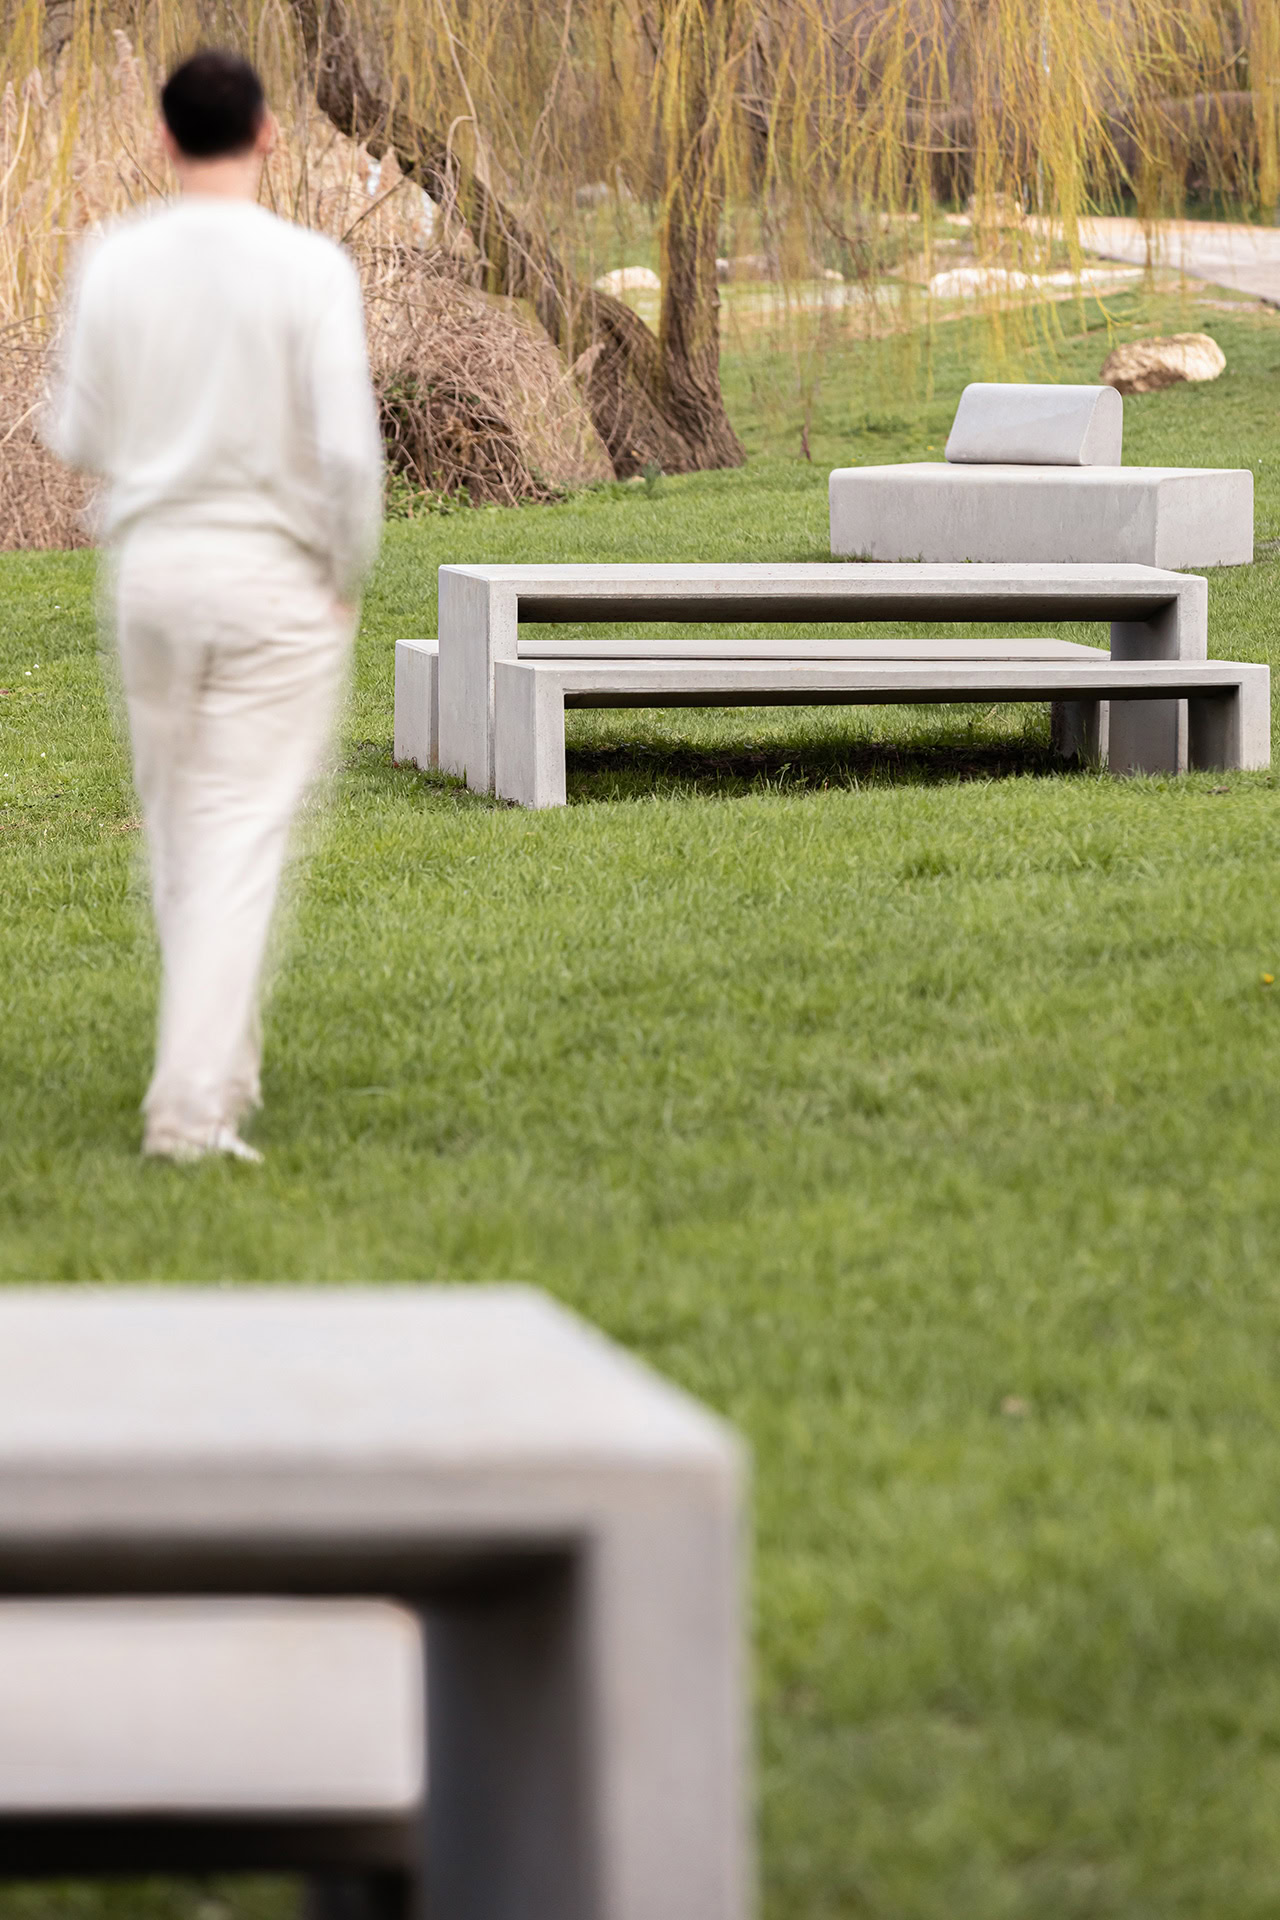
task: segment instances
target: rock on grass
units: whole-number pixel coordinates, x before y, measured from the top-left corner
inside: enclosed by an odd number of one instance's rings
[[[1226,362],[1222,349],[1212,337],[1203,333],[1187,333],[1160,338],[1122,343],[1109,354],[1100,371],[1100,381],[1116,388],[1122,394],[1135,394],[1158,390],[1183,382],[1201,382],[1214,380],[1225,370]]]

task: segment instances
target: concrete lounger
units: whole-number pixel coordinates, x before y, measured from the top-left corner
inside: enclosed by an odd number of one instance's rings
[[[442,1920],[746,1920],[754,1904],[746,1795],[742,1590],[744,1461],[738,1441],[720,1422],[563,1311],[522,1288],[436,1288],[367,1291],[10,1290],[0,1295],[0,1595],[31,1601],[266,1595],[394,1599],[425,1622],[427,1795],[410,1910]],[[45,1818],[75,1833],[86,1812],[84,1763],[56,1759],[34,1789]],[[380,1790],[406,1782],[405,1724],[398,1720],[378,1766],[351,1763]],[[193,1798],[237,1793],[193,1760],[184,1763]]]
[[[709,661],[623,662],[499,661],[496,671],[495,763],[498,795],[528,807],[562,806],[566,797],[564,714],[566,705],[597,707],[700,706],[823,702],[859,704],[992,700],[1060,700],[1077,715],[1081,752],[1097,751],[1101,702],[1110,703],[1113,766],[1118,718],[1131,703],[1163,701],[1175,690],[1187,699],[1191,767],[1263,767],[1270,763],[1269,669],[1263,665],[1222,662],[1118,662],[1096,649],[1095,664],[1077,659],[1041,661],[789,661],[785,663]]]
[[[1253,474],[1248,470],[920,462],[834,470],[829,479],[830,539],[832,553],[885,562],[1115,562],[1174,568],[1248,564],[1253,558]]]
[[[1132,565],[864,565],[822,564],[443,566],[439,569],[438,764],[481,792],[493,789],[493,679],[496,662],[529,656],[521,623],[677,622],[682,624],[887,621],[1024,623],[1043,621],[1110,622],[1113,659],[1203,659],[1207,645],[1207,581],[1197,576]],[[1177,772],[1188,763],[1185,704],[1173,700],[1119,716],[1111,747],[1123,764]],[[796,659],[806,655],[806,640],[784,643]]]
[[[875,561],[1131,563],[1173,568],[1245,564],[1253,558],[1253,475],[1247,470],[1121,467],[1123,401],[1111,387],[1020,383],[972,383],[962,393],[942,462],[836,469],[829,482],[831,552]]]

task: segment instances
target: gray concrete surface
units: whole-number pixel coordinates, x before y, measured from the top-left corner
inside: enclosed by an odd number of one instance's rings
[[[1008,383],[970,383],[962,392],[944,453],[950,463],[1023,464],[1074,468],[1120,465],[1123,433],[1123,400],[1112,387],[1093,385]]]
[[[403,1920],[420,1856],[423,1825],[424,1705],[420,1622],[410,1611],[375,1601],[253,1599],[0,1600],[0,1867],[22,1877],[100,1876],[105,1873],[278,1871],[305,1875],[303,1909],[308,1920]]]
[[[1165,771],[1145,758],[1152,736],[1131,718],[1132,710],[1145,706],[1163,714],[1186,706],[1189,712],[1186,763],[1194,767],[1263,767],[1270,763],[1269,668],[1218,661],[1124,661],[1093,649],[1093,659],[1054,660],[809,662],[655,661],[564,662],[505,660],[497,664],[495,748],[497,791],[501,797],[535,808],[564,805],[566,797],[564,714],[566,706],[621,708],[773,704],[896,704],[959,701],[1056,701],[1070,704],[1078,751],[1099,752],[1103,703],[1109,714],[1109,763],[1116,772]]]
[[[745,1920],[753,1905],[747,1802],[742,1592],[743,1456],[734,1436],[709,1414],[551,1303],[519,1288],[227,1291],[47,1289],[0,1294],[0,1593],[16,1596],[287,1594],[394,1597],[422,1612],[426,1637],[427,1812],[419,1912],[436,1920]]]

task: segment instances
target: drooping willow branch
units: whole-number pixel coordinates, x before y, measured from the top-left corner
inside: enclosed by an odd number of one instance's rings
[[[401,171],[414,180],[440,208],[464,224],[485,267],[488,290],[531,304],[546,332],[581,371],[586,403],[617,472],[623,478],[655,465],[668,473],[739,464],[743,452],[725,416],[717,379],[709,387],[703,367],[689,364],[687,315],[665,351],[637,314],[624,303],[579,282],[547,241],[512,211],[473,168],[464,166],[449,138],[405,110],[369,61],[343,0],[290,0],[313,72],[316,103],[340,131],[362,141],[375,159],[393,151]],[[707,252],[708,236],[678,232],[670,269],[687,282],[690,245]],[[710,236],[713,295],[715,234]],[[705,280],[705,263],[699,258],[696,279]]]

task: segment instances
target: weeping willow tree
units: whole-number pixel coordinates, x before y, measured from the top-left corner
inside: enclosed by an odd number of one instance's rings
[[[213,39],[242,45],[263,68],[291,139],[305,147],[317,111],[340,137],[421,189],[467,244],[487,291],[527,303],[576,372],[596,426],[620,475],[654,464],[670,472],[733,465],[743,458],[719,389],[720,279],[728,232],[749,229],[778,276],[801,281],[834,252],[845,279],[870,294],[900,265],[905,235],[927,261],[941,208],[971,204],[977,257],[1027,267],[1077,250],[1077,221],[1086,211],[1130,205],[1146,218],[1177,212],[1194,190],[1273,218],[1280,181],[1280,0],[246,0],[9,0],[5,29],[7,143],[0,206],[9,309],[26,312],[57,269],[39,261],[37,203],[59,243],[94,212],[75,171],[88,109],[97,112],[96,153],[110,147],[113,100],[102,79],[123,36],[152,77],[186,47]],[[586,233],[601,200],[650,212],[662,293],[656,328],[592,282]],[[161,183],[137,157],[118,166],[124,199]],[[307,217],[306,166],[298,163],[291,210]]]

